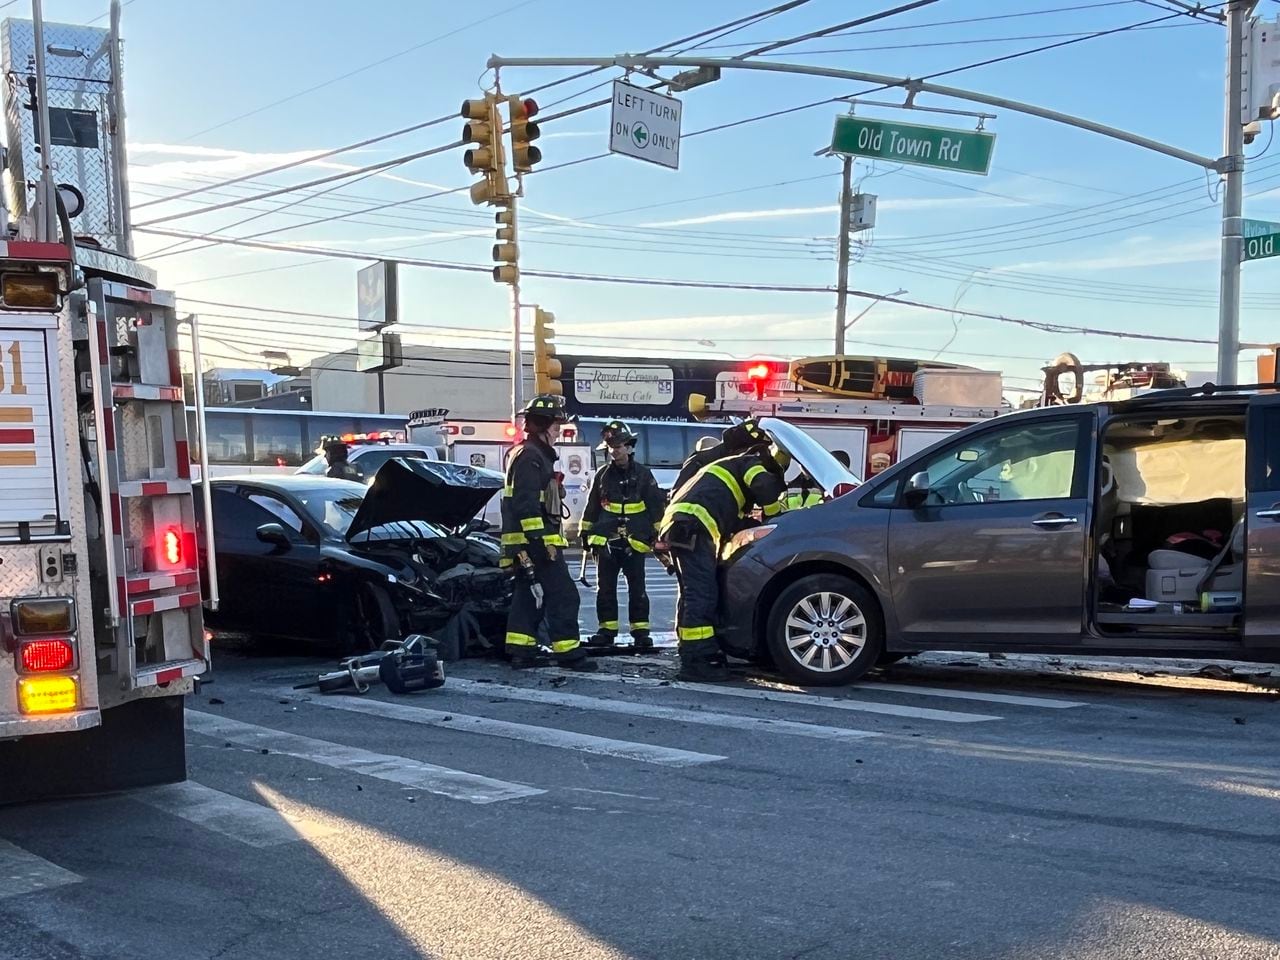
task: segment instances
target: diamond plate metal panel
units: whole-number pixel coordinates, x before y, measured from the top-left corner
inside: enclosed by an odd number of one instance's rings
[[[107,30],[68,24],[45,23],[47,86],[53,141],[50,158],[56,182],[73,184],[85,197],[85,208],[72,223],[77,235],[89,237],[109,251],[124,250],[119,185],[114,182],[112,92],[110,34]],[[31,22],[10,19],[0,27],[0,61],[5,75],[4,94],[7,141],[11,155],[5,186],[12,215],[25,215],[34,196],[30,186],[39,176],[40,160],[28,81],[34,74],[34,34]]]

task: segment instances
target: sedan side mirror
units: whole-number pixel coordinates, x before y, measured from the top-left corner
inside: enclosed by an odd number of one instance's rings
[[[930,492],[930,480],[927,472],[918,472],[908,478],[903,491],[903,500],[908,507],[915,509],[924,505]]]
[[[273,545],[287,550],[291,545],[291,541],[281,523],[271,522],[259,526],[256,530],[257,537],[261,542]]]

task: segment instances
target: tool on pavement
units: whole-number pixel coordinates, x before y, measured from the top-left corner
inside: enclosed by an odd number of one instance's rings
[[[413,634],[400,641],[388,641],[378,652],[343,659],[338,669],[318,676],[316,681],[296,685],[294,689],[318,688],[323,694],[355,689],[360,694],[366,693],[374,683],[381,682],[393,693],[402,694],[440,687],[445,683],[444,666],[438,658],[435,640],[420,634]]]

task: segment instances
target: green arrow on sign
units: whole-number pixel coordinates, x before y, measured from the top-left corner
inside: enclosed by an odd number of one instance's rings
[[[1244,255],[1242,260],[1247,261],[1280,256],[1280,223],[1275,222],[1243,219]]]
[[[988,174],[994,147],[995,135],[984,131],[968,131],[842,115],[836,118],[831,147],[833,153],[856,156],[889,159],[899,162],[981,175]]]

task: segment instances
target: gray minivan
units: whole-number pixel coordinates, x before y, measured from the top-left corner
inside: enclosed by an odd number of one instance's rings
[[[803,683],[833,685],[853,682],[878,663],[928,649],[1205,657],[1280,662],[1280,393],[1253,388],[1158,390],[1125,402],[1065,405],[1012,413],[959,431],[842,496],[838,465],[790,423],[762,421],[830,493],[826,502],[741,531],[722,547],[720,641],[732,656],[771,660],[784,674]]]

